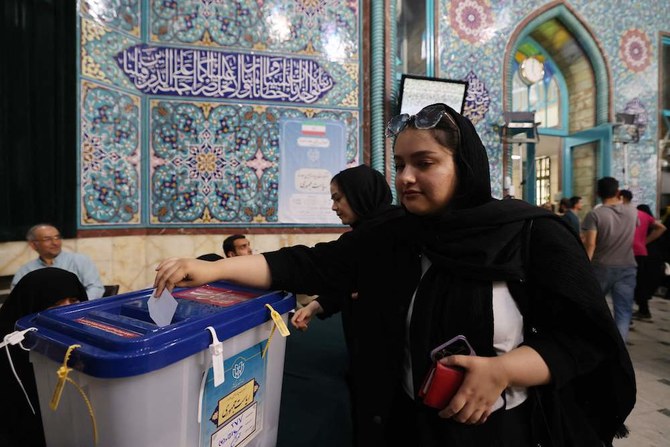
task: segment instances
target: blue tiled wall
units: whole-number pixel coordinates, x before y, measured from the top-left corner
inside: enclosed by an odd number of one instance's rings
[[[632,2],[623,0],[603,1],[576,0],[569,2],[547,2],[532,0],[500,1],[477,0],[440,0],[439,5],[439,71],[442,78],[467,79],[476,86],[471,99],[476,105],[476,126],[489,151],[494,189],[500,196],[502,173],[502,147],[492,125],[501,121],[503,110],[503,71],[505,51],[510,37],[522,21],[541,9],[564,5],[592,32],[592,39],[600,48],[609,68],[612,84],[613,112],[637,112],[645,123],[639,144],[628,144],[628,187],[641,203],[656,203],[658,116],[658,51],[659,31],[670,32],[670,0],[643,0]],[[623,175],[624,157],[621,149],[614,147],[611,174],[621,179]]]
[[[290,118],[334,120],[345,124],[347,164],[358,163],[360,148],[360,22],[358,0],[341,2],[302,0],[291,1],[235,0],[121,0],[108,7],[104,3],[82,0],[79,13],[80,87],[79,91],[80,199],[79,228],[103,228],[277,223],[278,150],[279,120]]]

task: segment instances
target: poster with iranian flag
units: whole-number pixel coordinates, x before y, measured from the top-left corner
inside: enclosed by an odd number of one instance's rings
[[[280,155],[278,213],[279,222],[284,223],[309,224],[340,224],[340,220],[331,209],[330,186],[331,178],[346,167],[345,128],[343,124],[337,121],[296,119],[288,119],[280,121]]]

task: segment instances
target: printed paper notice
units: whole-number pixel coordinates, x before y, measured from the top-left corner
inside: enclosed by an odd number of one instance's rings
[[[331,209],[330,184],[332,177],[346,167],[345,127],[343,123],[335,121],[289,119],[280,121],[280,150],[279,201],[278,215],[280,223],[337,224],[342,223]]]

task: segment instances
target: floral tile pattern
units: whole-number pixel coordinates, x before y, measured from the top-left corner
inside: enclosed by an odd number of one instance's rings
[[[453,0],[448,7],[449,22],[451,26],[455,31],[459,38],[472,44],[478,43],[484,40],[485,34],[491,30],[491,26],[493,21],[491,8],[488,0]]]
[[[650,40],[646,33],[638,29],[629,29],[621,36],[620,51],[620,56],[625,66],[630,70],[634,72],[643,72],[651,63],[652,56],[651,53],[652,49]]]
[[[108,87],[84,81],[82,85],[81,103],[81,156],[80,160],[82,205],[80,226],[100,222],[109,224],[124,223],[139,223],[140,219],[141,180],[140,167],[140,130],[138,126],[141,107],[139,97],[123,93]]]
[[[140,31],[140,0],[80,0],[80,14],[83,16],[100,23],[112,29],[139,37]]]
[[[349,139],[347,143],[347,163],[353,163],[357,156],[359,119],[357,113],[332,110],[316,110],[278,107],[225,105],[209,103],[191,103],[154,100],[151,104],[151,224],[189,224],[242,222],[247,223],[277,223],[279,152],[279,124],[282,119],[304,117],[335,120],[346,123]]]
[[[279,131],[282,118],[330,119],[345,123],[347,160],[350,165],[359,160],[361,125],[360,121],[359,0],[298,0],[291,2],[276,0],[82,0],[79,7],[80,97],[80,134],[81,228],[258,223],[277,223],[277,193],[279,165]],[[279,94],[289,99],[275,101],[269,96]]]
[[[344,4],[338,0],[297,0],[289,2],[277,0],[242,1],[238,0],[222,1],[211,0],[191,1],[164,1],[152,0],[151,5],[150,20],[151,40],[158,42],[220,46],[229,48],[252,49],[295,53],[304,52],[310,54],[329,54],[333,48],[352,59],[358,58],[358,2],[350,0]]]

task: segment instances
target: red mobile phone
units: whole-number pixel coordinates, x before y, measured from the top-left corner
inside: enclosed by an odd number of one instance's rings
[[[419,397],[421,397],[425,405],[441,410],[446,407],[460,387],[464,378],[464,372],[463,368],[446,366],[436,362],[431,368],[419,391]]]
[[[418,393],[425,405],[441,410],[446,407],[451,399],[460,387],[463,381],[465,372],[462,368],[454,366],[445,366],[439,362],[440,359],[450,355],[475,355],[474,349],[470,345],[464,336],[460,335],[431,350],[431,358],[433,361],[433,365],[429,371]]]

